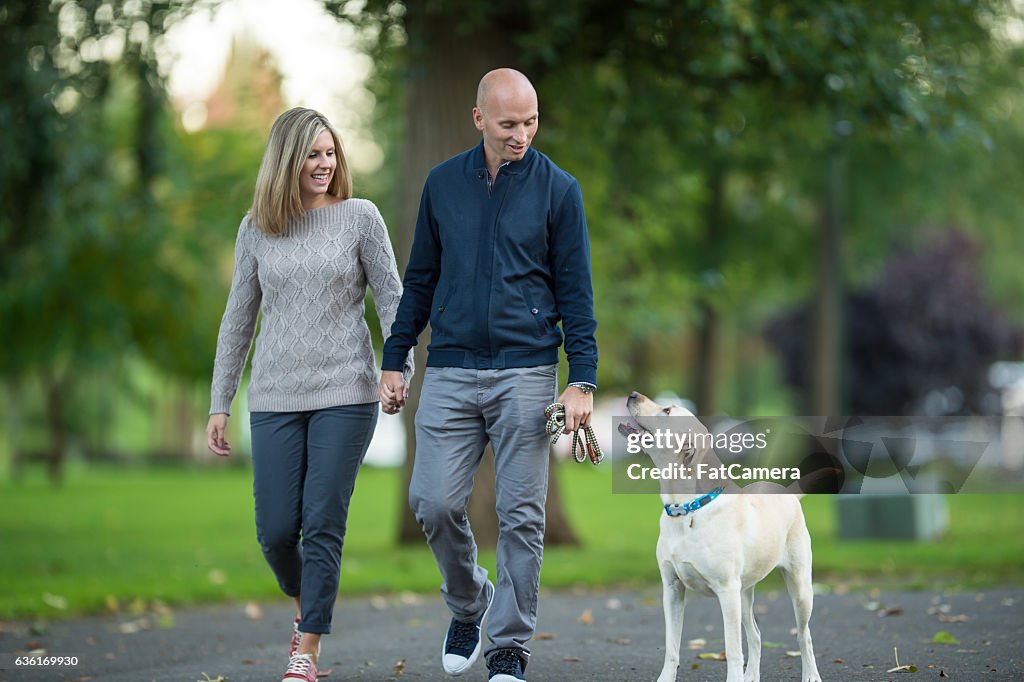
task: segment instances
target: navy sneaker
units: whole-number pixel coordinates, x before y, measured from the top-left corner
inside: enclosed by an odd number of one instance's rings
[[[461,622],[453,618],[445,638],[442,655],[442,666],[447,675],[458,676],[468,671],[478,658],[481,651],[481,626],[493,599],[494,593],[494,586],[488,581],[489,594],[484,612],[475,621]]]
[[[487,660],[489,672],[488,682],[522,682],[526,680],[524,672],[526,662],[519,649],[506,648],[494,651]]]

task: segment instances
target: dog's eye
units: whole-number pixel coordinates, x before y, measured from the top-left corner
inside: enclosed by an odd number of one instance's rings
[[[662,410],[662,411],[664,414],[669,415],[671,414],[671,407],[667,407]]]

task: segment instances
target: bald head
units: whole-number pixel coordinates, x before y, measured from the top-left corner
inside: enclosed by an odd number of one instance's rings
[[[535,104],[537,98],[537,94],[531,82],[523,73],[511,68],[500,68],[491,71],[484,75],[479,82],[476,100],[476,107],[485,113],[491,105],[493,98],[532,99]]]
[[[539,118],[537,94],[528,78],[520,72],[512,69],[502,68],[488,72],[480,81],[477,96],[477,105],[473,110],[474,125],[482,134],[485,157],[488,169],[493,177],[503,163],[523,160],[537,131]]]

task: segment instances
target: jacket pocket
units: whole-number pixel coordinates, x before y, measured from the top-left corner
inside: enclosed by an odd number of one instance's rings
[[[435,314],[439,315],[444,313],[447,307],[449,301],[455,288],[454,285],[449,285],[443,297],[440,302],[437,306],[434,311]]]
[[[535,336],[542,339],[549,331],[543,314],[534,302],[534,298],[527,287],[523,286],[521,290],[528,312],[533,319],[536,327]]]

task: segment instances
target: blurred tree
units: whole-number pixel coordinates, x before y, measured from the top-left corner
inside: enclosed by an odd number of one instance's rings
[[[445,59],[457,59],[446,75],[450,82],[466,80],[472,54],[486,60],[473,76],[500,64],[525,64],[539,87],[544,125],[536,143],[580,179],[588,206],[600,327],[602,388],[617,388],[650,383],[678,389],[681,382],[663,367],[676,364],[684,332],[697,327],[687,364],[696,371],[696,402],[703,413],[717,410],[724,316],[761,314],[769,297],[817,278],[820,306],[813,329],[817,406],[828,413],[838,403],[843,271],[845,163],[847,139],[883,139],[895,145],[906,132],[969,129],[975,120],[969,99],[977,69],[964,46],[987,44],[992,24],[1012,10],[1007,0],[949,1],[906,7],[904,3],[830,0],[818,3],[706,3],[690,2],[604,3],[593,0],[571,0],[556,4],[533,0],[514,9],[462,0],[441,0],[428,5],[383,1],[362,3],[326,2],[338,15],[373,25],[381,42],[403,50],[409,62],[394,75],[406,84],[407,140],[416,149],[431,149],[436,140],[423,136],[435,110],[419,106],[411,80]],[[423,171],[453,152],[435,149],[424,167],[403,178],[403,226],[410,226]],[[496,60],[486,31],[500,31],[499,43],[515,46],[514,59]],[[433,17],[427,37],[417,35],[417,17]],[[426,80],[436,93],[451,93],[444,80]],[[433,115],[453,122],[445,109]]]
[[[926,235],[917,249],[905,248],[893,254],[875,283],[862,291],[852,292],[844,297],[845,314],[849,322],[849,336],[843,359],[848,381],[846,401],[853,414],[874,415],[935,414],[1000,414],[999,396],[988,382],[988,369],[993,361],[1017,356],[1021,352],[1022,330],[990,304],[979,271],[981,247],[963,231]],[[807,303],[774,319],[766,332],[782,359],[787,383],[801,390],[808,390],[810,382],[806,367],[807,337],[801,333],[811,314],[811,305]]]
[[[636,253],[636,261],[659,272],[684,263],[690,273],[689,317],[696,326],[696,403],[703,412],[715,411],[721,315],[743,297],[790,273],[778,267],[778,225],[754,223],[745,204],[765,202],[755,194],[770,183],[782,189],[783,202],[818,204],[814,219],[791,212],[787,230],[797,229],[808,243],[813,222],[819,225],[818,276],[819,313],[815,331],[816,400],[826,411],[834,405],[839,383],[835,368],[841,324],[835,309],[843,276],[840,270],[844,141],[851,135],[894,139],[907,131],[966,127],[975,111],[967,96],[974,76],[956,46],[986,42],[992,17],[1008,10],[1005,2],[944,2],[906,8],[904,3],[853,2],[782,3],[760,6],[747,3],[659,3],[607,5],[580,0],[540,14],[525,46],[555,71],[581,63],[601,76],[575,79],[576,86],[589,91],[588,111],[604,112],[606,148],[615,153],[609,205],[597,215],[621,215],[629,229],[641,233],[634,243],[646,250],[663,225],[675,236],[675,248]],[[656,186],[678,182],[682,168],[696,181],[686,201],[699,207],[697,215],[670,205],[644,215],[652,221],[639,225],[635,205],[657,195]],[[802,157],[826,171],[801,176],[805,190],[791,181],[794,157]],[[633,277],[630,254],[619,249],[612,286]],[[563,79],[559,91],[563,100],[577,102],[582,95]],[[639,297],[645,311],[662,298],[652,289]],[[618,191],[638,195],[624,213]],[[618,246],[618,236],[600,230],[618,221],[601,222],[596,227]],[[588,145],[576,135],[568,144],[578,150]],[[677,225],[680,214],[693,223]]]
[[[19,152],[0,162],[0,191],[5,208],[0,227],[0,327],[17,332],[9,335],[0,368],[14,401],[28,380],[39,380],[44,395],[50,442],[46,451],[51,480],[59,481],[75,414],[69,407],[79,378],[99,368],[115,366],[126,350],[164,337],[170,320],[166,306],[181,286],[159,257],[164,234],[155,204],[154,185],[162,162],[157,131],[162,110],[162,91],[152,48],[154,38],[188,6],[189,2],[14,2],[0,8],[0,25],[4,32],[0,69],[5,96],[0,106],[0,143]]]

